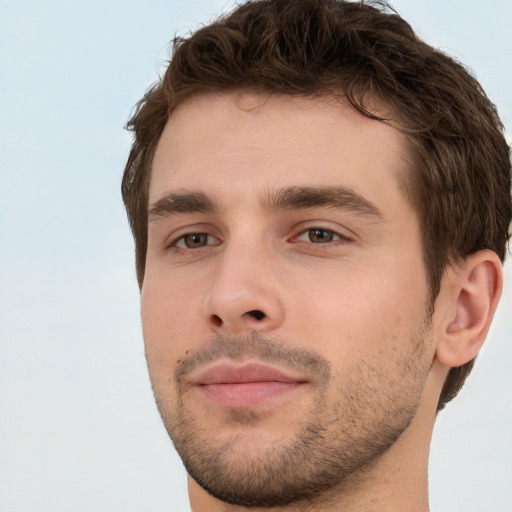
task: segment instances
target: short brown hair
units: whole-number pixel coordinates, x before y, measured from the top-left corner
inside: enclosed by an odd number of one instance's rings
[[[188,37],[174,39],[172,57],[163,78],[151,87],[139,103],[127,126],[134,132],[134,139],[122,182],[122,193],[136,245],[136,266],[139,285],[143,283],[147,243],[147,223],[148,191],[153,155],[168,118],[179,104],[193,95],[210,92],[248,90],[272,94],[298,95],[306,97],[329,96],[343,98],[362,115],[391,124],[406,134],[410,149],[408,157],[411,170],[402,177],[403,188],[419,219],[422,230],[424,258],[432,302],[438,294],[443,273],[447,266],[485,247],[496,252],[502,261],[505,257],[512,207],[510,197],[511,169],[509,150],[497,112],[477,81],[462,65],[419,39],[408,24],[383,2],[357,3],[340,0],[251,0]],[[471,362],[450,371],[440,398],[439,409],[457,394],[472,366]],[[379,117],[364,101],[369,99],[376,100],[390,110],[392,118]]]

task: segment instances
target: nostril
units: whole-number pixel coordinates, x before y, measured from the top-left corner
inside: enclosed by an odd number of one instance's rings
[[[217,315],[213,314],[212,317],[212,322],[218,327],[220,327],[221,326],[223,322],[221,318]]]
[[[262,311],[258,310],[252,310],[246,313],[251,316],[257,320],[262,320],[265,316],[265,315]]]

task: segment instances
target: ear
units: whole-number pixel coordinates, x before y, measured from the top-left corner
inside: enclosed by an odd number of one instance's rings
[[[498,256],[491,250],[482,250],[470,256],[460,263],[449,268],[441,284],[441,288],[436,307],[440,320],[436,350],[436,357],[439,362],[449,367],[458,367],[470,361],[477,355],[486,337],[502,292],[503,280],[502,264]]]

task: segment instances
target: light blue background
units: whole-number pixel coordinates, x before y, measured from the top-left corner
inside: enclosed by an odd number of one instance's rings
[[[188,511],[184,470],[166,435],[154,406],[144,361],[132,243],[119,192],[121,176],[131,137],[123,129],[132,107],[159,72],[167,56],[167,45],[176,31],[181,34],[231,5],[219,0],[148,1],[0,0],[0,446],[0,512],[75,512]],[[430,478],[432,512],[512,512],[512,371],[512,270],[508,264],[506,293],[491,335],[473,373],[461,395],[439,417],[433,442]],[[471,66],[499,110],[510,132],[512,125],[512,0],[471,1],[397,0],[392,4],[429,41]]]

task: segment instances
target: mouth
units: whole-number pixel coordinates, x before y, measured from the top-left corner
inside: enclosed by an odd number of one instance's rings
[[[223,408],[238,409],[246,409],[265,403],[282,399],[306,385],[309,381],[301,376],[291,375],[274,367],[257,363],[248,363],[241,365],[226,363],[220,363],[208,368],[199,374],[192,382],[193,386],[198,390],[207,401]]]

